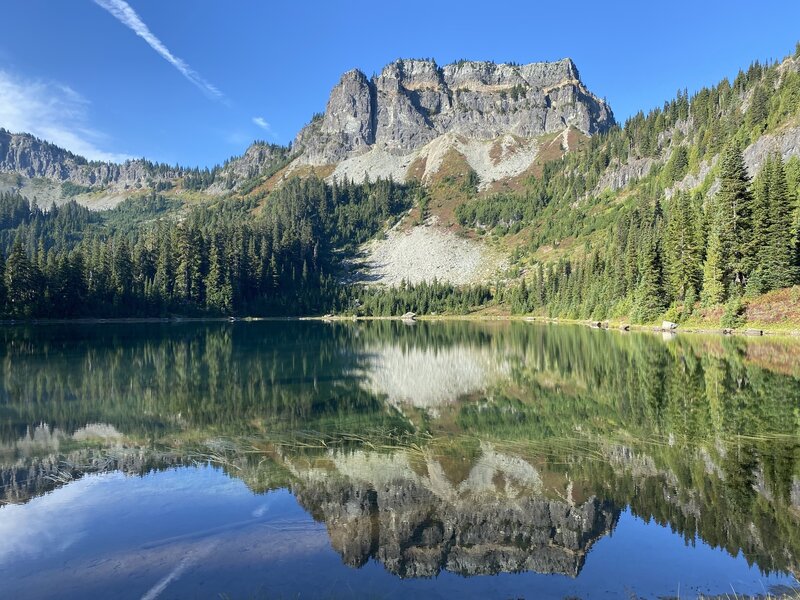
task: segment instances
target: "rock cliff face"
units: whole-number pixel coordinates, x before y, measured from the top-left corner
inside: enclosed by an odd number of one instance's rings
[[[382,489],[375,490],[338,481],[301,490],[294,490],[301,503],[328,526],[332,544],[349,566],[359,567],[374,557],[390,572],[402,577],[432,577],[444,570],[466,576],[527,571],[576,577],[583,566],[586,554],[594,541],[612,531],[620,511],[611,504],[592,498],[577,507],[544,498],[528,497],[511,500],[485,499],[481,502],[448,502],[412,482],[399,480]]]
[[[161,184],[173,184],[190,173],[189,169],[152,163],[144,159],[132,160],[120,164],[91,161],[28,134],[16,134],[0,129],[0,173],[12,173],[28,179],[42,178],[57,183],[68,182],[94,190],[120,191],[152,188]],[[215,170],[214,182],[206,188],[208,194],[218,194],[234,189],[242,183],[255,176],[263,174],[284,163],[289,156],[289,148],[257,142],[248,147],[243,155],[229,160]]]
[[[613,116],[607,104],[590,93],[580,80],[576,66],[569,58],[557,62],[519,65],[464,61],[440,67],[432,60],[399,60],[385,67],[379,76],[369,79],[359,70],[346,72],[331,93],[324,115],[314,120],[298,134],[294,147],[303,151],[303,162],[317,165],[337,163],[375,148],[397,156],[407,154],[424,146],[440,136],[450,134],[473,140],[491,140],[508,134],[524,138],[535,138],[544,134],[560,132],[571,126],[589,136],[613,125]]]
[[[183,170],[179,168],[161,169],[156,170],[151,163],[144,160],[133,160],[120,164],[96,162],[90,162],[59,147],[26,134],[16,134],[0,129],[0,172],[14,173],[29,178],[45,178],[60,182],[67,181],[84,186],[128,186],[145,185],[172,180],[183,175]]]
[[[398,60],[385,67],[380,75],[369,78],[356,69],[345,73],[330,95],[325,113],[301,130],[291,148],[255,143],[242,155],[215,169],[214,176],[204,189],[209,194],[226,193],[254,176],[270,175],[296,156],[289,174],[298,166],[337,166],[336,176],[357,179],[393,176],[404,181],[414,160],[426,162],[423,174],[435,173],[444,156],[451,148],[462,155],[485,183],[519,175],[532,165],[539,152],[537,138],[573,130],[587,136],[605,130],[615,122],[609,106],[586,89],[571,59],[554,62],[519,65],[464,61],[440,67],[433,60]],[[120,164],[92,162],[27,134],[13,134],[0,128],[0,171],[29,179],[42,178],[58,183],[66,181],[95,190],[125,191],[146,188],[164,189],[161,184],[172,184],[189,173],[187,169],[157,165],[143,159]]]

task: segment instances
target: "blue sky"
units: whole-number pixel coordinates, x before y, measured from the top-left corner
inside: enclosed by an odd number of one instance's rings
[[[272,2],[256,0],[5,0],[0,7],[4,27],[0,42],[0,126],[14,131],[27,130],[91,158],[118,159],[142,156],[169,163],[209,166],[241,153],[254,138],[287,144],[314,113],[323,110],[330,90],[344,71],[356,67],[370,75],[397,57],[433,57],[442,65],[462,58],[520,63],[572,57],[589,89],[610,102],[619,122],[639,110],[656,107],[685,87],[692,91],[734,75],[755,59],[777,59],[793,52],[800,37],[800,2],[764,0],[757,3],[741,1],[603,2],[443,2],[425,1]]]

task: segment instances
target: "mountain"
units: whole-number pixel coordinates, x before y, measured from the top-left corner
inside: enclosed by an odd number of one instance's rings
[[[5,130],[0,130],[0,171],[17,174],[27,178],[44,178],[60,182],[69,181],[77,185],[88,186],[132,186],[155,183],[183,176],[183,170],[179,168],[165,168],[158,172],[153,164],[143,159],[126,162],[122,164],[107,163],[87,160],[55,145],[26,134],[13,134]]]
[[[16,266],[24,251],[38,262],[31,275],[64,284],[54,257],[79,251],[78,267],[98,290],[74,289],[70,308],[37,305],[15,279],[8,314],[87,314],[92,293],[109,317],[124,307],[133,314],[170,313],[354,312],[368,315],[413,312],[461,312],[474,309],[597,320],[658,321],[767,325],[792,319],[795,291],[779,292],[800,282],[800,49],[771,65],[755,62],[736,76],[690,94],[685,89],[659,107],[616,124],[608,104],[586,89],[572,60],[522,65],[461,61],[440,68],[433,60],[397,60],[371,78],[356,70],[345,73],[330,95],[325,112],[314,117],[288,148],[256,142],[245,153],[211,169],[193,169],[135,160],[119,165],[91,162],[30,136],[0,131],[0,194],[0,244],[8,256],[15,240],[22,246],[13,257]],[[31,208],[18,194],[45,206],[77,202],[93,209],[120,208],[65,217]],[[120,253],[122,279],[112,270],[104,253]],[[119,250],[113,240],[122,234],[132,246]],[[757,297],[774,292],[759,309]],[[60,295],[44,285],[44,298]],[[94,277],[96,269],[108,270],[103,279]]]
[[[156,164],[143,159],[116,164],[89,161],[32,136],[0,130],[0,172],[73,184],[96,191],[121,192],[163,188],[168,184],[179,187],[182,179],[200,178],[203,190],[213,195],[236,189],[249,179],[262,175],[277,166],[287,166],[283,177],[309,172],[308,167],[322,167],[320,173],[358,180],[391,176],[397,181],[405,181],[414,162],[424,160],[423,179],[435,173],[450,148],[463,155],[484,183],[521,174],[535,162],[544,138],[572,130],[586,136],[607,130],[615,123],[609,106],[584,87],[575,65],[569,58],[556,62],[519,65],[464,61],[441,67],[431,60],[398,60],[384,68],[380,75],[369,79],[357,69],[345,73],[330,95],[326,110],[300,131],[290,149],[256,142],[244,154],[208,171]]]
[[[258,141],[251,145],[242,156],[233,158],[210,170],[175,166],[152,162],[144,158],[118,163],[91,161],[27,133],[12,133],[0,127],[0,182],[0,190],[19,189],[46,202],[59,204],[74,197],[91,208],[98,209],[110,208],[130,196],[148,190],[162,191],[174,189],[177,193],[202,189],[206,195],[215,196],[226,193],[248,179],[266,172],[275,164],[284,164],[290,149]]]
[[[571,127],[587,136],[607,130],[615,122],[609,106],[590,92],[581,81],[575,64],[568,58],[557,62],[519,65],[463,61],[440,67],[433,60],[398,60],[385,67],[380,75],[368,78],[358,70],[347,71],[331,92],[325,112],[316,118],[298,134],[293,147],[302,151],[296,163],[320,166],[335,166],[334,175],[362,180],[367,172],[371,178],[392,176],[395,180],[405,181],[415,160],[427,161],[422,173],[424,179],[437,170],[432,165],[450,148],[461,153],[483,182],[519,175],[530,167],[537,156],[542,136],[565,133]]]

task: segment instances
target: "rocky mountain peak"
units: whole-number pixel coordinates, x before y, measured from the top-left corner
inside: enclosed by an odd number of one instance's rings
[[[509,134],[525,138],[534,138],[573,127],[587,135],[603,131],[614,123],[612,112],[605,102],[592,94],[581,82],[578,70],[573,61],[567,58],[556,62],[543,62],[520,65],[479,61],[460,61],[441,67],[431,59],[399,59],[386,66],[379,75],[369,78],[358,70],[347,71],[332,91],[323,117],[312,122],[298,134],[294,147],[303,151],[303,162],[316,165],[334,164],[377,148],[395,155],[404,155],[419,149],[440,136],[450,133],[472,140],[490,140]]]
[[[610,107],[585,88],[571,59],[522,65],[463,60],[440,67],[433,59],[397,59],[370,78],[357,68],[344,73],[331,91],[324,113],[299,132],[291,149],[256,143],[243,154],[210,172],[156,164],[143,159],[118,164],[89,161],[28,134],[0,130],[0,173],[10,173],[22,179],[5,178],[0,184],[0,190],[21,188],[34,179],[45,179],[53,185],[36,190],[41,201],[64,201],[60,183],[68,181],[78,187],[71,190],[77,194],[104,190],[114,202],[139,189],[165,189],[178,185],[191,190],[203,189],[210,194],[225,193],[262,174],[286,167],[279,177],[307,172],[297,167],[324,166],[329,176],[361,180],[365,177],[392,177],[399,182],[416,175],[426,182],[437,173],[445,158],[453,154],[477,173],[483,185],[525,174],[546,146],[550,157],[570,150],[570,135],[591,135],[609,128],[614,122]],[[554,139],[563,133],[563,141]]]

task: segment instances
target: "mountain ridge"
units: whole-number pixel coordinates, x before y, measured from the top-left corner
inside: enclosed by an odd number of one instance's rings
[[[568,60],[524,66],[461,62],[441,69],[432,61],[398,61],[370,79],[358,71],[349,72],[332,92],[327,113],[314,118],[306,133],[327,127],[340,137],[310,136],[318,154],[298,142],[291,148],[256,144],[242,156],[212,170],[187,170],[175,181],[120,183],[121,191],[0,174],[6,216],[5,249],[15,265],[35,258],[32,277],[47,276],[46,301],[63,282],[56,257],[80,249],[77,268],[93,287],[76,280],[76,293],[94,294],[99,309],[116,312],[115,298],[134,296],[140,303],[133,311],[236,311],[240,314],[277,310],[305,315],[314,310],[377,315],[472,310],[476,307],[569,318],[624,319],[634,322],[712,320],[729,327],[741,322],[745,301],[800,281],[800,46],[793,55],[765,66],[755,61],[747,70],[691,95],[681,90],[661,107],[634,115],[621,127],[609,124],[612,116],[580,122],[591,111],[570,101],[580,92],[576,67]],[[81,313],[90,309],[83,303],[55,308],[9,277],[9,314]],[[58,198],[104,209],[131,198],[120,210],[94,215],[72,203],[63,214],[36,208],[50,203],[40,194],[48,184]],[[459,112],[448,94],[460,85],[482,110]],[[120,270],[95,287],[94,270],[108,271],[107,255],[118,255]],[[716,182],[735,181],[747,209],[744,220],[730,192]],[[565,113],[546,96],[554,91],[567,94]],[[508,130],[523,114],[526,129],[524,138]],[[762,324],[793,320],[794,311],[782,311]],[[59,177],[69,175],[45,160],[38,168]],[[78,157],[64,153],[77,174],[88,168]],[[142,165],[168,177],[172,166]],[[41,225],[75,233],[55,236]],[[514,102],[526,103],[516,113],[505,110]],[[33,168],[19,159],[6,165]],[[548,113],[556,120],[548,134]],[[728,256],[738,257],[733,271]],[[137,271],[127,268],[133,256]]]
[[[66,181],[95,191],[103,189],[121,193],[144,189],[163,189],[186,178],[190,190],[202,190],[213,196],[239,189],[247,181],[279,166],[286,167],[280,180],[306,172],[308,167],[320,167],[332,177],[364,180],[364,166],[371,176],[405,180],[414,161],[453,148],[465,155],[470,166],[488,181],[517,175],[529,168],[539,154],[539,138],[573,129],[588,137],[615,125],[610,107],[586,88],[572,59],[550,62],[538,62],[521,65],[483,61],[461,61],[440,67],[431,59],[399,59],[386,66],[379,75],[369,78],[357,68],[344,73],[330,94],[326,110],[299,131],[294,141],[286,147],[255,142],[241,155],[207,170],[154,163],[142,158],[119,163],[91,161],[30,135],[0,130],[0,172],[61,183]],[[363,155],[375,150],[365,165]]]
[[[309,164],[329,164],[363,152],[375,145],[395,154],[404,154],[420,148],[440,135],[451,133],[473,139],[493,139],[505,133],[530,138],[561,131],[571,125],[588,135],[602,131],[614,124],[613,114],[607,104],[592,94],[581,82],[577,68],[571,59],[517,65],[479,61],[461,61],[440,67],[432,59],[401,59],[387,65],[379,75],[369,78],[357,69],[346,72],[331,92],[325,112],[298,133],[293,146],[301,148]]]

